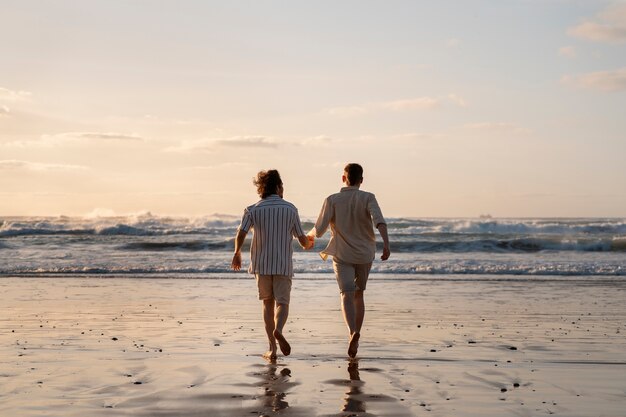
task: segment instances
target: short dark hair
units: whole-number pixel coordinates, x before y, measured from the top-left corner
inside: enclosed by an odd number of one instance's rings
[[[345,166],[344,171],[347,175],[348,182],[351,186],[358,185],[362,181],[363,177],[363,170],[362,166],[356,163],[350,163]]]
[[[257,192],[261,198],[265,198],[273,194],[278,194],[278,188],[283,185],[279,172],[274,169],[273,170],[261,171],[257,174],[256,178],[253,180],[253,184],[257,187]]]

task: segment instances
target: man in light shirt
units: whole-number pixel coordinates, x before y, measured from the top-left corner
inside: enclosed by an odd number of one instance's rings
[[[324,235],[330,225],[331,235],[328,245],[320,254],[324,260],[331,255],[333,259],[333,266],[341,294],[341,303],[343,316],[349,331],[349,343],[348,354],[352,359],[357,355],[361,329],[365,314],[364,293],[372,263],[375,257],[376,243],[374,225],[383,239],[383,250],[381,258],[384,262],[390,255],[389,242],[386,223],[374,194],[359,189],[363,179],[363,169],[359,164],[351,163],[345,167],[341,181],[346,185],[339,192],[326,198],[314,228],[309,234],[313,234],[318,238]]]
[[[277,356],[277,342],[284,356],[290,355],[291,348],[283,334],[283,329],[288,317],[293,267],[292,237],[296,237],[303,248],[308,249],[313,246],[313,239],[306,236],[302,228],[298,212],[295,206],[283,199],[283,183],[277,170],[260,171],[254,181],[261,200],[245,209],[235,240],[235,252],[231,264],[232,270],[239,271],[242,265],[241,250],[248,231],[253,228],[250,265],[248,272],[255,275],[258,287],[259,299],[263,301],[263,316],[270,349],[262,356],[269,360],[275,360]]]

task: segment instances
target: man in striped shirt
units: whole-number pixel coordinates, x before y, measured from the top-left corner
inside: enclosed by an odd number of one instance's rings
[[[242,268],[241,250],[248,231],[253,228],[253,235],[250,254],[250,264],[248,272],[255,275],[258,287],[259,299],[263,301],[263,316],[270,349],[263,355],[266,359],[276,360],[277,342],[284,356],[290,355],[291,348],[283,334],[283,329],[288,317],[291,286],[291,280],[293,275],[292,248],[292,239],[296,236],[302,248],[309,249],[313,246],[313,237],[306,237],[296,207],[283,199],[283,183],[277,170],[260,171],[254,181],[261,200],[245,209],[235,240],[235,251],[231,266],[236,272]]]

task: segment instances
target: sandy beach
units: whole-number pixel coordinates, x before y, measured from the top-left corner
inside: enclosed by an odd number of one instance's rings
[[[346,332],[340,314],[336,284],[330,279],[295,278],[287,335],[293,354],[272,364],[264,360],[265,338],[254,281],[238,274],[238,279],[32,278],[1,278],[0,287],[2,294],[0,325],[0,416],[423,416],[626,416],[626,284],[613,281],[442,281],[414,279],[390,281],[371,279],[366,296],[368,307],[358,358],[351,363],[347,358]]]

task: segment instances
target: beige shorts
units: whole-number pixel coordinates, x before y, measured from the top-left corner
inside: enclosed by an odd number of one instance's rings
[[[341,293],[348,292],[353,292],[357,290],[365,291],[368,278],[372,263],[360,264],[349,264],[335,258],[333,260],[333,267]]]
[[[274,299],[279,304],[284,304],[288,305],[290,301],[290,296],[292,281],[289,276],[277,275],[263,275],[255,274],[258,288],[259,300],[263,300]]]

